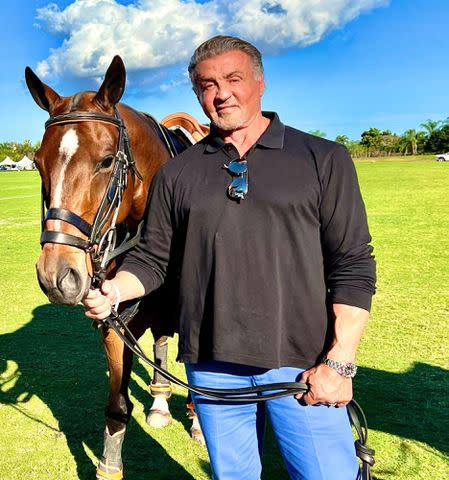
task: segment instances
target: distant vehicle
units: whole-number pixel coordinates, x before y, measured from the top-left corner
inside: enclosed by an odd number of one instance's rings
[[[435,156],[435,160],[438,161],[449,161],[449,152],[442,154],[438,154]]]

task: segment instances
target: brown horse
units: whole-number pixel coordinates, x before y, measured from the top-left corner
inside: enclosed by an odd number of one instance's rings
[[[52,303],[77,305],[88,293],[106,234],[112,225],[125,225],[131,235],[135,233],[147,207],[147,195],[150,183],[157,170],[170,158],[167,146],[161,137],[158,125],[147,116],[119,102],[124,91],[126,74],[122,60],[116,55],[107,71],[103,83],[97,92],[81,92],[65,98],[43,83],[28,66],[25,73],[28,88],[36,103],[50,114],[40,148],[34,157],[42,180],[42,190],[47,212],[43,220],[42,251],[36,265],[39,284]],[[127,422],[133,409],[128,393],[133,354],[124,346],[113,331],[102,326],[101,331],[109,369],[109,395],[106,410],[106,422],[104,452],[97,470],[97,478],[122,479],[121,447]],[[161,315],[154,314],[144,306],[157,301],[149,298],[128,325],[137,339],[150,327],[155,339],[154,349],[157,362],[165,366],[167,353],[167,337],[174,333],[174,325]],[[167,425],[171,419],[167,401],[171,394],[170,384],[156,373],[150,388],[155,400],[146,421],[151,425],[161,427]],[[130,149],[123,153],[116,152],[129,144]],[[105,274],[110,276],[115,267],[108,267]],[[121,177],[112,185],[111,177]],[[121,162],[123,168],[119,171],[116,166]],[[99,217],[98,210],[107,212]],[[114,204],[118,195],[121,201]],[[93,230],[97,233],[92,240]]]

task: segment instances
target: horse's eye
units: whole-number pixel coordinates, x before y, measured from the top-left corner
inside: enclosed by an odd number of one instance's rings
[[[110,167],[112,163],[114,158],[112,155],[107,155],[103,160],[98,163],[95,170],[98,171],[102,169],[106,169]]]

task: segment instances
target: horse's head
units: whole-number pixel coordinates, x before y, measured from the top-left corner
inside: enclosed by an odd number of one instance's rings
[[[45,221],[44,230],[63,233],[57,238],[53,232],[43,243],[43,248],[36,266],[40,286],[51,302],[70,305],[76,304],[86,295],[90,285],[90,257],[85,248],[68,244],[64,240],[73,236],[88,242],[89,233],[75,219],[79,217],[89,224],[93,222],[100,204],[105,196],[112,171],[116,162],[119,134],[119,129],[106,115],[113,119],[116,106],[124,91],[126,73],[122,60],[117,55],[107,70],[104,81],[97,92],[83,92],[67,97],[62,97],[38,78],[28,66],[24,72],[30,93],[38,105],[50,114],[40,148],[36,153],[35,161],[41,177],[46,207],[58,213]],[[131,207],[132,191],[126,189],[118,213],[117,224],[126,217]],[[76,215],[67,219],[61,218],[61,212],[70,211]],[[79,117],[87,112],[91,115],[97,115],[97,119]]]

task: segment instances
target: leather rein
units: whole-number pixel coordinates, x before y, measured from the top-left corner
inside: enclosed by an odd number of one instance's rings
[[[138,241],[143,222],[140,222],[137,232],[132,238],[127,237],[116,247],[117,227],[116,222],[123,195],[128,183],[129,171],[142,182],[142,177],[137,168],[133,157],[125,125],[116,108],[114,116],[92,112],[75,112],[51,117],[45,124],[45,129],[58,125],[82,122],[100,122],[116,126],[119,131],[118,145],[113,168],[106,191],[91,225],[75,213],[63,208],[50,208],[45,212],[45,197],[43,189],[41,203],[42,224],[41,245],[52,243],[67,245],[84,250],[90,258],[92,266],[92,285],[99,288],[105,279],[106,270],[111,260],[131,249]],[[218,389],[194,386],[184,382],[161,367],[147,356],[128,326],[129,320],[134,316],[136,309],[132,313],[127,315],[119,314],[113,309],[110,317],[98,322],[107,328],[111,328],[130,350],[143,361],[159,372],[170,381],[203,396],[217,400],[236,403],[249,402],[259,402],[308,392],[308,384],[297,382],[277,383],[247,388],[233,389]],[[365,415],[356,401],[352,400],[347,406],[349,417],[358,437],[355,443],[356,454],[362,462],[359,480],[368,480],[372,478],[370,469],[374,462],[374,450],[367,446],[368,429]],[[61,220],[74,226],[88,238],[86,239],[63,232],[45,230],[46,220]],[[174,144],[161,125],[152,117],[147,115],[158,128],[158,133],[172,157],[177,153]],[[110,219],[110,225],[103,231]]]
[[[251,402],[260,402],[307,392],[309,388],[308,384],[296,382],[275,383],[245,388],[233,389],[221,389],[196,386],[188,384],[161,367],[147,356],[137,340],[120,314],[113,308],[110,316],[99,322],[107,327],[111,328],[129,349],[144,362],[159,372],[171,382],[198,394],[218,401],[238,403]],[[368,429],[366,417],[361,407],[355,400],[351,400],[347,406],[347,411],[351,424],[354,428],[358,438],[355,442],[355,451],[362,464],[357,480],[372,480],[371,469],[375,462],[374,456],[375,451],[367,446],[368,434]]]

